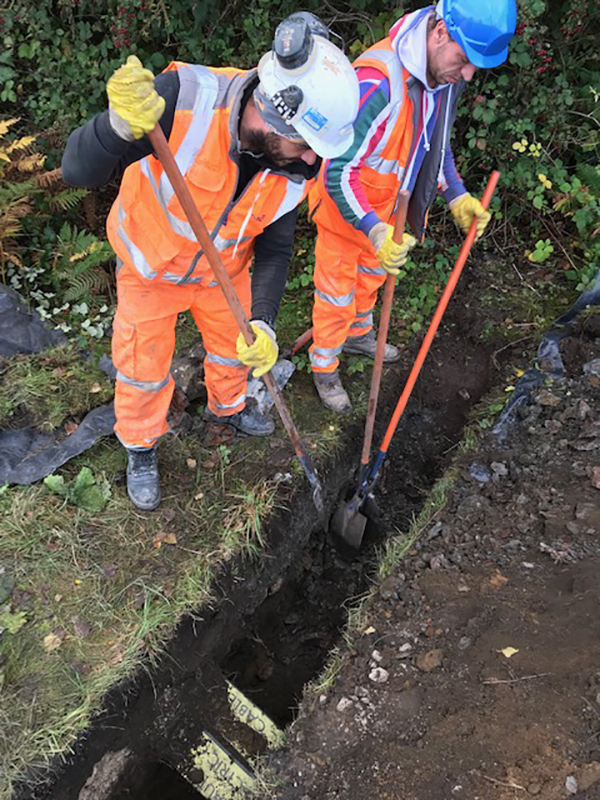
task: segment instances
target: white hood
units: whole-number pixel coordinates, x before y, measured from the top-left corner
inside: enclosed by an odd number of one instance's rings
[[[400,60],[409,73],[423,84],[427,92],[435,93],[445,88],[448,84],[440,85],[434,89],[429,86],[427,79],[427,27],[430,14],[436,12],[432,6],[406,15],[403,19],[401,26],[397,23],[392,29],[392,44]]]

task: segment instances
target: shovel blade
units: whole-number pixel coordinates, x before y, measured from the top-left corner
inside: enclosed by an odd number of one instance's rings
[[[330,533],[335,541],[344,545],[353,551],[357,551],[361,546],[368,518],[361,513],[361,498],[353,498],[350,502],[340,505],[334,513],[331,519],[329,529]]]

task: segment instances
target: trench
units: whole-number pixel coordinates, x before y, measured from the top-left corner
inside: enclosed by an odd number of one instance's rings
[[[471,320],[455,311],[436,341],[395,438],[376,493],[382,519],[379,526],[368,526],[362,551],[353,558],[342,557],[323,532],[304,486],[286,509],[280,509],[268,527],[268,551],[260,561],[228,566],[219,577],[214,607],[182,622],[161,663],[108,693],[106,709],[75,747],[72,755],[48,775],[38,776],[33,790],[30,782],[16,793],[17,800],[121,800],[125,798],[177,800],[244,796],[205,790],[207,776],[190,755],[193,748],[206,736],[220,744],[242,770],[251,771],[250,759],[267,751],[264,735],[231,713],[227,687],[229,682],[281,729],[293,720],[305,684],[318,676],[341,635],[351,605],[368,589],[374,567],[374,549],[388,534],[404,529],[424,504],[431,487],[448,462],[449,453],[460,439],[471,409],[491,388],[496,376],[490,357],[493,348],[473,338]],[[362,437],[362,425],[350,425],[344,447],[323,477],[331,512],[352,485]],[[379,418],[386,423],[411,364],[408,356],[387,375]],[[376,426],[375,443],[380,441],[384,426]]]

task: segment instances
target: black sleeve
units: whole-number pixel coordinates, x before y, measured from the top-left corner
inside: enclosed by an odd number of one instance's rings
[[[295,229],[298,209],[295,208],[270,225],[256,238],[254,264],[252,279],[252,319],[261,319],[274,328],[286,282],[288,269],[292,254]]]
[[[62,177],[69,185],[89,187],[101,186],[122,175],[126,167],[152,153],[152,148],[146,136],[132,142],[126,142],[115,133],[110,124],[108,110],[99,114],[70,134],[62,159]],[[160,121],[161,128],[168,140],[171,131],[180,84],[177,72],[171,71],[157,76],[155,83],[156,90],[166,101],[165,110]]]

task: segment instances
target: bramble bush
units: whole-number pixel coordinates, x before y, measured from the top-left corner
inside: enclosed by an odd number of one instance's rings
[[[595,35],[600,26],[600,7],[596,0],[519,0],[519,24],[507,64],[495,70],[478,72],[460,104],[454,141],[455,159],[468,188],[478,194],[489,172],[498,166],[502,173],[500,188],[492,202],[496,232],[508,244],[504,252],[524,269],[537,269],[581,291],[600,269],[599,214],[600,65]],[[269,46],[275,24],[299,6],[295,0],[231,0],[224,5],[216,0],[42,0],[15,0],[0,14],[0,97],[7,114],[22,118],[15,138],[35,133],[47,152],[47,167],[56,166],[68,131],[106,106],[105,83],[108,76],[132,52],[156,73],[173,58],[217,65],[253,66]],[[88,308],[87,325],[98,337],[109,323],[110,286],[100,273],[110,252],[88,240],[80,207],[52,213],[40,197],[20,222],[25,234],[12,251],[18,260],[8,266],[14,285],[33,283],[32,289],[45,299],[58,324],[85,334],[64,295],[71,282],[64,283],[71,264],[83,295],[77,298],[77,308]],[[378,0],[356,0],[350,5],[335,0],[324,8],[314,0],[302,3],[302,7],[320,14],[343,38],[352,57],[385,35],[402,11]],[[405,310],[409,326],[416,331],[433,303],[436,288],[452,266],[449,248],[457,239],[437,226],[434,208],[432,234],[438,250],[418,248],[406,285],[411,287]],[[311,266],[309,257],[297,258],[291,278],[294,294],[309,293]],[[114,187],[101,194],[104,207],[114,194]]]

